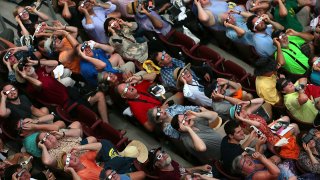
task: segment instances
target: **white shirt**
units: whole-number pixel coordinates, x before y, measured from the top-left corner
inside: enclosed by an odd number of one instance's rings
[[[199,89],[199,86],[203,88],[204,88],[203,86],[198,83],[198,81],[194,80],[193,80],[191,84],[185,84],[183,88],[184,97],[185,97],[192,102],[200,106],[209,107],[210,107],[213,101],[206,96],[205,95],[203,91],[202,93]]]

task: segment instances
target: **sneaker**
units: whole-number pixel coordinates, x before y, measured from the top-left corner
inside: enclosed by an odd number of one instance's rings
[[[318,113],[313,123],[313,125],[315,128],[320,127],[320,113]]]

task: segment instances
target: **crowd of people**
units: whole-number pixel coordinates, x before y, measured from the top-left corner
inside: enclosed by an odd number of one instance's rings
[[[17,25],[17,39],[9,28],[0,32],[0,53],[1,93],[0,108],[1,128],[4,139],[0,141],[0,177],[6,179],[82,179],[137,180],[150,178],[165,179],[224,179],[224,173],[234,178],[258,180],[271,179],[320,179],[320,73],[320,51],[319,47],[320,19],[320,3],[316,0],[258,0],[236,1],[210,0],[161,0],[110,0],[52,0],[53,9],[63,17],[65,24],[41,11],[42,0],[23,2],[30,4],[16,6],[12,13]],[[255,90],[247,91],[239,77],[227,78],[218,72],[211,63],[215,57],[208,58],[202,63],[195,63],[189,55],[174,57],[175,52],[159,39],[168,38],[173,32],[183,32],[192,38],[201,40],[192,49],[200,45],[205,46],[205,38],[211,37],[210,33],[221,32],[233,43],[243,44],[243,48],[252,47],[252,51],[259,57],[251,64],[254,68]],[[177,153],[186,154],[197,167],[183,167],[160,146],[149,150],[141,141],[133,140],[123,142],[112,138],[107,130],[97,131],[95,127],[106,127],[124,137],[125,129],[116,130],[111,126],[108,108],[112,106],[119,112],[159,140],[165,140],[178,148]],[[224,132],[217,132],[222,123]],[[191,52],[181,43],[182,50]],[[191,35],[182,30],[188,27]]]

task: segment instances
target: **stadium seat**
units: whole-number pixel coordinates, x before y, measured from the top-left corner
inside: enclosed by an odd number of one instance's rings
[[[229,73],[234,75],[235,79],[235,81],[241,83],[245,80],[246,80],[249,75],[246,71],[246,70],[242,68],[242,67],[230,60],[225,60],[223,64],[225,69],[224,70],[225,73]]]
[[[200,46],[195,46],[195,47],[191,49],[191,55],[195,57],[206,59],[210,61],[214,66],[215,67],[216,67],[224,61],[224,59],[221,55],[210,48],[206,46],[202,45],[198,45]]]
[[[136,160],[134,160],[134,163],[133,161],[135,168],[139,171],[144,171],[146,175],[147,179],[159,179],[159,177],[153,174],[153,173],[150,169],[150,168],[148,169],[146,164],[148,163],[141,163]]]
[[[239,177],[234,176],[230,175],[231,173],[225,170],[222,165],[220,161],[215,161],[214,165],[219,172],[220,173],[229,180],[241,180],[241,178]]]

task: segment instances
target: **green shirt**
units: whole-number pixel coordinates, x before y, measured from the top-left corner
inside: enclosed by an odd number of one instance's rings
[[[301,105],[299,104],[298,99],[299,94],[298,92],[294,92],[289,94],[284,95],[284,103],[286,107],[294,117],[301,121],[309,123],[313,123],[314,120],[318,113],[318,111],[310,99],[305,103]],[[295,86],[298,85],[298,80],[295,84]]]
[[[297,11],[299,7],[298,8],[298,4],[297,0],[286,0],[286,2],[284,4],[286,8],[288,13],[286,17],[280,17],[279,12],[279,6],[276,6],[275,8],[274,15],[274,19],[279,23],[285,27],[286,29],[290,28],[295,30],[296,31],[301,32],[303,29],[303,27],[297,19],[295,11]]]
[[[293,74],[303,74],[307,71],[297,63],[291,56],[294,57],[302,63],[305,67],[309,68],[309,66],[308,62],[309,58],[302,53],[301,48],[300,50],[301,45],[305,43],[305,40],[298,36],[288,36],[289,44],[288,48],[282,48],[282,50],[286,64],[282,67],[285,69],[289,72]],[[277,58],[277,51],[275,54],[275,58]]]

